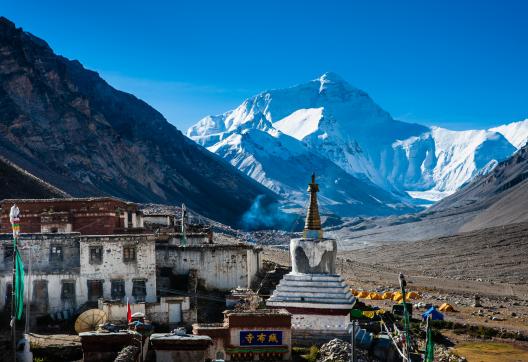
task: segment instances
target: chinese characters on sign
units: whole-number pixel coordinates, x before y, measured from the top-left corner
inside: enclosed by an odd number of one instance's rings
[[[247,346],[262,345],[266,346],[275,345],[282,345],[282,331],[266,331],[253,330],[249,331],[240,331],[240,346]]]

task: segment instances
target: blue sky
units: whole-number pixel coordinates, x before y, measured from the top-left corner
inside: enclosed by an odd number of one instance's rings
[[[25,29],[46,40],[58,54],[81,61],[86,67],[97,71],[116,88],[130,92],[145,100],[164,114],[168,120],[183,130],[205,115],[221,113],[237,106],[246,98],[263,90],[297,84],[317,77],[326,71],[334,71],[354,85],[368,92],[379,105],[398,119],[442,126],[455,129],[481,128],[528,118],[528,1],[517,0],[503,1],[331,1],[175,1],[36,1],[4,0],[0,13]]]

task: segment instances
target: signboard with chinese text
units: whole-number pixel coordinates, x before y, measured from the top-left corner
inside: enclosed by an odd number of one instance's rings
[[[252,330],[247,331],[240,331],[240,345],[243,346],[259,346],[257,345],[265,346],[282,345],[282,331],[268,331]]]

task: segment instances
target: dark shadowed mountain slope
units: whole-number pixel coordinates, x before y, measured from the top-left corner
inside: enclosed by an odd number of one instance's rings
[[[220,158],[186,138],[157,111],[132,95],[114,89],[94,72],[84,69],[80,63],[54,54],[46,42],[22,30],[5,18],[0,18],[0,155],[35,175],[74,196],[111,195],[139,202],[152,202],[176,204],[184,202],[199,213],[229,224],[236,224],[259,194],[271,199],[276,198],[272,192],[241,173]]]
[[[67,194],[42,180],[17,167],[8,161],[0,157],[0,199],[13,198],[58,198],[68,196]]]

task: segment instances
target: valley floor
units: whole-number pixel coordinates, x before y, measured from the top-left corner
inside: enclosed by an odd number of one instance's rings
[[[352,288],[362,290],[394,290],[398,288],[398,272],[404,272],[409,284],[409,289],[421,293],[423,297],[422,302],[438,305],[447,302],[453,305],[458,312],[445,315],[447,320],[504,329],[528,335],[528,270],[525,263],[528,252],[528,223],[504,226],[454,236],[414,242],[394,242],[361,248],[351,251],[339,252],[336,270],[345,278]],[[282,265],[289,265],[289,251],[269,247],[264,250],[264,258]],[[481,297],[483,307],[472,307],[475,294]],[[390,309],[391,301],[367,301]]]

